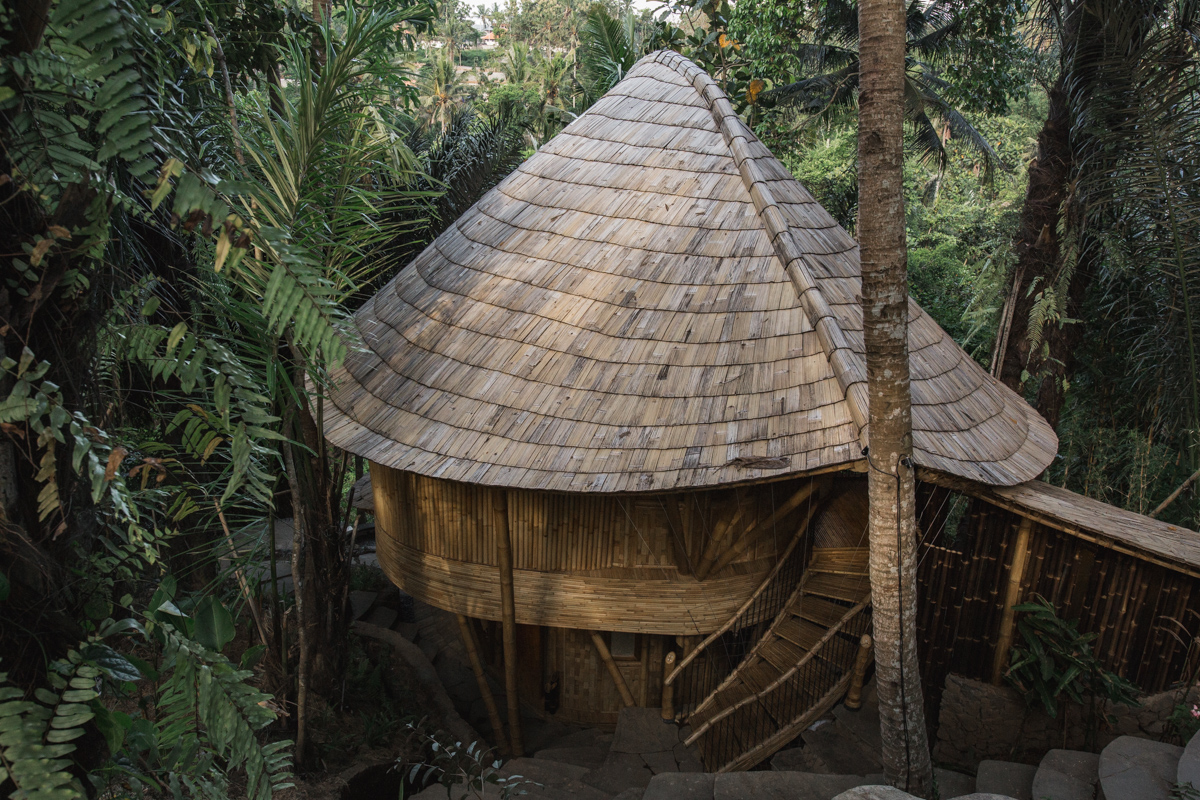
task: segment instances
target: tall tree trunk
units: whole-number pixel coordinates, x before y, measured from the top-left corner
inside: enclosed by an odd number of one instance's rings
[[[1028,381],[1039,381],[1036,405],[1040,413],[1056,428],[1059,422],[1064,399],[1064,383],[1073,372],[1074,352],[1082,342],[1083,328],[1077,324],[1046,324],[1040,334],[1042,345],[1036,351],[1031,348],[1030,317],[1041,291],[1058,283],[1064,260],[1062,232],[1066,226],[1082,232],[1082,221],[1078,209],[1067,208],[1071,201],[1068,193],[1075,167],[1068,97],[1061,78],[1048,90],[1048,115],[1037,139],[1037,153],[1029,168],[1029,180],[1014,248],[1017,255],[1010,292],[1005,304],[993,356],[992,372],[1014,391],[1023,392]],[[1077,243],[1079,254],[1067,290],[1065,317],[1078,318],[1093,273],[1091,253],[1085,241]]]
[[[862,293],[869,401],[869,539],[878,693],[885,774],[893,785],[920,796],[930,796],[932,773],[917,655],[915,475],[912,462],[911,399],[908,348],[908,296],[906,266],[906,229],[903,198],[903,111],[906,20],[904,0],[863,0],[859,7],[861,65],[859,111],[859,235],[863,282]]]

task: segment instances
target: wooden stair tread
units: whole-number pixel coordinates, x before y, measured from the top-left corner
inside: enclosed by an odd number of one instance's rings
[[[791,617],[780,624],[776,629],[776,634],[805,651],[812,651],[827,631],[827,629],[808,621],[795,617]]]
[[[739,676],[742,681],[753,690],[754,695],[760,693],[783,673],[768,661],[756,659],[756,662],[741,672]]]
[[[869,571],[869,550],[865,548],[814,548],[811,560],[808,569],[813,572],[837,574],[867,575]]]
[[[837,599],[857,604],[868,597],[870,592],[870,585],[869,578],[864,575],[860,576],[828,573],[817,573],[806,581],[804,590],[806,594],[819,595],[828,598]]]
[[[762,658],[772,664],[781,671],[794,667],[804,655],[806,651],[795,644],[781,637],[773,637],[771,641],[761,647],[759,653]]]
[[[789,609],[790,614],[809,620],[826,628],[833,627],[851,610],[852,606],[842,604],[814,595],[800,595],[793,603]]]

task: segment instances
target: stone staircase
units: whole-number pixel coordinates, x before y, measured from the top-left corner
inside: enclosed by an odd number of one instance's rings
[[[709,770],[722,772],[748,769],[766,759],[828,711],[847,690],[861,635],[870,629],[870,589],[866,548],[816,548],[797,588],[760,639],[736,667],[686,718],[693,731],[686,741],[696,747]]]

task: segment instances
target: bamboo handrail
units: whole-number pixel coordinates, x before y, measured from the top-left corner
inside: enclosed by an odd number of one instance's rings
[[[766,642],[770,640],[780,624],[790,615],[790,609],[796,601],[803,596],[804,589],[809,577],[809,571],[802,576],[798,585],[780,610],[771,624],[747,654],[743,656],[740,663],[747,663],[757,655]],[[723,690],[738,678],[738,669],[734,668],[709,694],[706,698],[690,711],[691,715],[698,714],[708,707]]]
[[[677,676],[702,652],[714,641],[729,630],[741,618],[754,602],[765,590],[781,569],[807,531],[818,504],[814,503],[808,510],[795,535],[773,568],[755,590],[723,625],[707,637],[681,660],[670,675],[664,681],[664,685],[672,685]]]
[[[772,751],[794,738],[796,730],[806,728],[835,705],[837,698],[842,695],[852,676],[847,673],[835,683],[822,697],[787,724],[780,726],[776,733],[743,753],[735,759],[719,768],[718,773],[730,772],[757,762],[759,753],[764,750]]]
[[[812,660],[825,644],[844,627],[846,623],[870,605],[870,596],[850,609],[833,627],[829,628],[817,643],[794,665],[760,691],[737,702],[719,712],[704,723],[690,735],[685,744],[691,744],[716,723],[748,704],[759,701],[793,675],[802,667]]]

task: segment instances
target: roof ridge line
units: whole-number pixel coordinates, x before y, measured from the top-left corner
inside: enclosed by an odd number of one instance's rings
[[[677,52],[663,49],[645,57],[669,67],[689,81],[705,102],[726,144],[729,148],[760,220],[768,234],[777,257],[795,288],[803,310],[816,332],[847,402],[851,416],[859,430],[859,439],[864,448],[868,445],[869,398],[865,369],[859,362],[829,304],[823,296],[803,253],[792,236],[788,224],[747,145],[747,129],[724,92],[710,75],[693,62]]]

